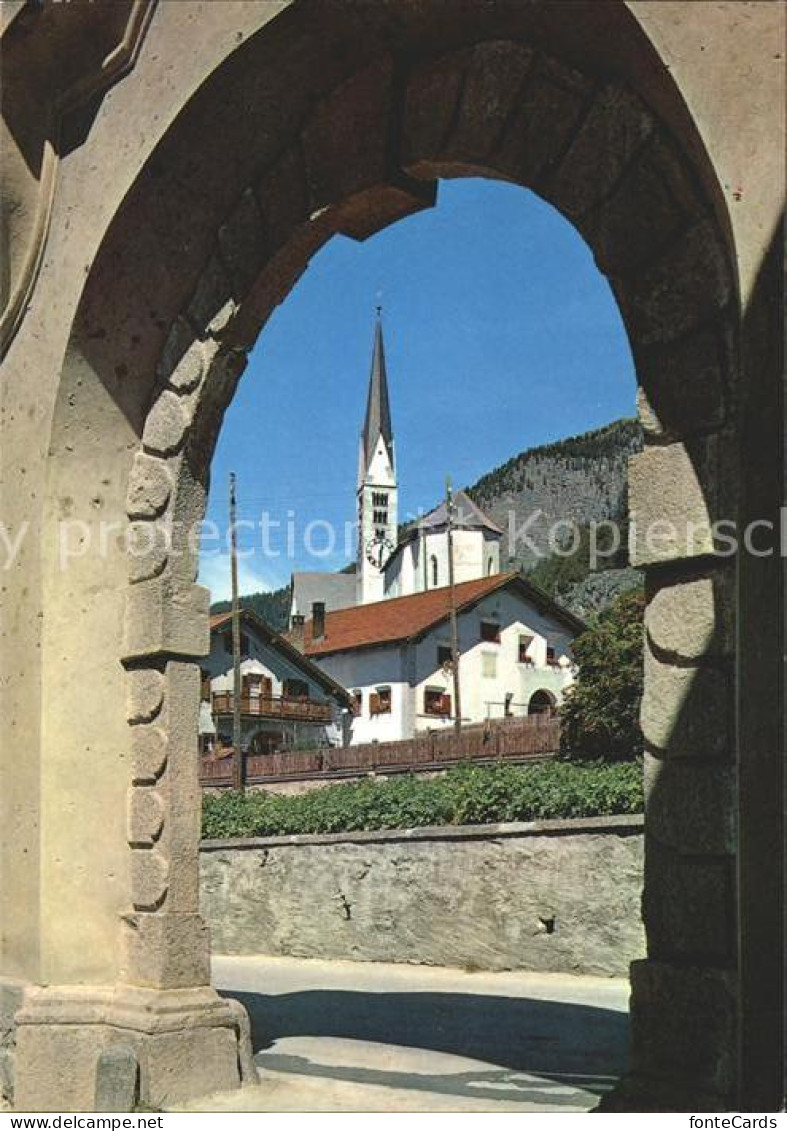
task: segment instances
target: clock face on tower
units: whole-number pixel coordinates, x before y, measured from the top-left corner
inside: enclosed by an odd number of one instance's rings
[[[393,542],[386,537],[382,537],[376,536],[367,543],[365,549],[366,557],[370,564],[379,570],[385,561],[395,549]]]

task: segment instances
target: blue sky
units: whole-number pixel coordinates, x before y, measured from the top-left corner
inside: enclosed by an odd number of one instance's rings
[[[213,463],[208,518],[222,532],[220,539],[204,540],[200,577],[218,600],[229,594],[229,566],[225,551],[228,472],[238,474],[238,518],[258,525],[264,511],[270,519],[266,556],[259,529],[241,532],[240,588],[243,593],[287,584],[292,569],[336,569],[346,563],[343,526],[353,520],[358,445],[369,375],[375,306],[381,302],[400,487],[400,518],[406,518],[438,501],[447,472],[462,487],[526,448],[602,425],[634,411],[634,370],[626,335],[614,298],[583,240],[568,222],[537,196],[516,186],[479,179],[440,182],[437,207],[405,219],[362,244],[340,236],[327,243],[261,333],[223,426]],[[327,530],[322,522],[336,530],[336,545],[330,554]],[[305,544],[307,524],[311,526],[311,555]]]

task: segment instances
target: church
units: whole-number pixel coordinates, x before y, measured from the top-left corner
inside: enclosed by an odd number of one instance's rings
[[[424,729],[454,724],[457,714],[450,629],[452,598],[449,569],[449,545],[453,562],[453,603],[457,612],[460,706],[462,723],[555,710],[576,675],[570,643],[586,626],[517,573],[501,571],[502,530],[461,490],[453,496],[450,515],[445,501],[399,533],[398,477],[381,317],[378,309],[364,424],[360,439],[356,493],[358,534],[355,571],[293,573],[289,640],[353,696],[352,743],[405,739]]]
[[[356,494],[358,533],[356,562],[350,572],[305,571],[292,574],[290,629],[309,616],[315,603],[321,603],[328,612],[448,586],[448,519],[445,501],[399,533],[398,479],[381,317],[378,311],[364,424],[360,438]],[[457,583],[499,573],[502,531],[462,490],[454,494],[452,515],[454,578]]]

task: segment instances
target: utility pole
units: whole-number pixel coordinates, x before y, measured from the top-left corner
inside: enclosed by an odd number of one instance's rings
[[[453,544],[453,502],[451,477],[446,477],[446,508],[450,611],[452,642],[452,663],[455,712],[454,726],[457,733],[461,730],[461,704],[460,687],[458,625],[455,592]]]
[[[240,614],[238,597],[237,541],[235,473],[231,471],[229,482],[229,506],[231,549],[232,646],[233,656],[233,789],[244,793],[245,781],[241,736]]]

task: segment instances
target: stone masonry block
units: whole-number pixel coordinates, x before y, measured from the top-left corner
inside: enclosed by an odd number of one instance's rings
[[[202,336],[219,334],[225,327],[237,308],[232,292],[232,285],[227,273],[217,255],[213,255],[205,266],[187,310],[187,316],[195,330]]]
[[[175,319],[165,342],[157,368],[157,377],[161,385],[170,380],[172,375],[176,369],[194,341],[194,331],[187,319],[182,315],[178,315]]]
[[[533,62],[533,52],[521,45],[505,41],[480,43],[474,48],[468,62],[458,116],[453,130],[444,147],[444,156],[471,165],[485,160],[497,147]]]
[[[127,498],[127,513],[131,519],[148,519],[157,517],[163,513],[167,506],[172,492],[172,479],[166,462],[139,451],[135,456],[130,474]]]
[[[504,174],[527,185],[542,186],[557,164],[584,113],[593,89],[590,81],[579,73],[546,57],[538,55],[522,88],[493,158],[494,167]],[[549,122],[549,128],[544,128],[544,122]]]
[[[210,594],[206,588],[194,585],[174,587],[164,578],[160,577],[129,587],[126,598],[124,649],[124,659],[128,660],[170,654],[194,657],[205,656],[209,650],[209,635],[208,618]]]
[[[734,628],[733,569],[721,569],[708,576],[683,578],[662,583],[652,577],[648,579],[648,603],[645,615],[645,625],[654,653],[664,660],[698,660],[704,657],[728,655],[732,653]]]
[[[127,837],[129,844],[135,847],[150,847],[160,838],[164,826],[166,807],[162,796],[153,785],[134,785],[129,789],[128,804],[128,822]]]
[[[169,879],[169,863],[166,854],[157,847],[133,848],[131,852],[131,885],[132,901],[135,909],[141,911],[155,911],[162,905],[167,895]]]
[[[132,779],[135,784],[152,784],[156,782],[166,767],[168,754],[167,743],[167,733],[162,725],[150,724],[135,726],[132,731],[132,758],[133,764]]]
[[[644,348],[636,338],[632,343],[639,383],[640,419],[646,432],[654,436],[678,439],[700,432],[714,431],[724,424],[732,410],[730,396],[734,375],[733,333],[728,320],[723,318],[719,323],[699,329],[688,337],[672,343]]]
[[[417,178],[433,179],[435,173],[435,164],[441,157],[451,129],[463,86],[465,71],[472,59],[472,50],[467,49],[423,62],[414,67],[408,76],[405,94],[401,146],[401,162],[406,172]]]
[[[229,274],[235,299],[239,302],[243,300],[255,281],[263,265],[266,251],[265,232],[261,214],[252,189],[248,187],[242,194],[238,203],[226,222],[219,230],[218,237],[222,260]]]
[[[142,439],[145,450],[152,455],[166,457],[176,454],[183,445],[189,424],[189,416],[181,398],[176,393],[165,389],[155,400],[146,419]]]
[[[576,220],[609,193],[636,152],[650,136],[654,128],[653,117],[639,98],[624,87],[609,84],[598,93],[589,111],[549,184],[548,199],[571,219]]]
[[[657,752],[670,757],[721,759],[731,759],[733,711],[732,680],[728,666],[723,664],[684,668],[657,660],[646,640],[644,669],[645,681],[640,716],[645,743]]]
[[[273,167],[265,171],[257,183],[256,195],[263,213],[267,238],[272,253],[280,250],[291,237],[294,231],[309,220],[309,194],[303,157],[300,147],[293,147],[284,152]]]
[[[97,1064],[94,1112],[108,1112],[127,1113],[134,1110],[137,1096],[139,1069],[136,1051],[132,1046],[119,1044],[112,1046],[101,1053]]]
[[[153,669],[134,669],[127,674],[128,692],[127,718],[130,724],[148,723],[159,714],[164,701],[165,687],[164,676],[160,671]]]
[[[389,164],[389,137],[393,64],[391,58],[384,58],[358,73],[335,90],[318,106],[303,132],[302,143],[312,212],[340,203],[347,198],[388,182],[393,172]]]
[[[128,534],[129,580],[134,583],[156,577],[164,571],[169,559],[170,541],[169,526],[165,516],[158,520],[146,521],[137,520],[129,525]]]
[[[657,959],[715,963],[732,962],[734,958],[735,923],[732,857],[688,858],[667,848],[649,834],[646,838],[643,913],[649,955]]]
[[[646,752],[644,767],[647,825],[649,833],[664,846],[677,852],[694,855],[716,855],[733,854],[736,850],[736,780],[732,764],[716,764],[698,763],[689,759],[660,759]]]
[[[629,492],[631,517],[632,564],[639,567],[714,554],[726,560],[734,548],[736,505],[734,478],[734,448],[732,438],[720,434],[685,443],[675,443],[662,446],[648,446],[629,460]]]
[[[194,391],[203,381],[218,350],[218,344],[212,340],[194,339],[170,372],[168,378],[168,383],[177,393],[184,394]]]
[[[613,278],[612,283],[630,338],[643,346],[667,343],[687,335],[704,323],[713,320],[730,302],[734,294],[731,269],[713,220],[705,220],[696,224],[668,246],[659,259],[629,282]]]
[[[709,576],[670,586],[663,586],[654,593],[646,609],[645,626],[653,646],[662,652],[680,659],[698,659],[707,654],[712,645],[716,629],[715,605],[713,583]]]
[[[124,980],[133,985],[165,989],[206,985],[210,984],[209,939],[207,926],[199,914],[140,913],[123,917]]]
[[[662,248],[692,221],[698,221],[703,215],[702,203],[686,171],[686,161],[669,141],[657,136],[653,136],[609,196],[579,222],[580,229],[592,248],[599,269],[606,275],[625,276],[638,271],[659,254]]]
[[[735,976],[731,971],[709,967],[673,965],[648,959],[633,963],[631,969],[632,994],[630,1011],[632,1039],[631,1070],[646,1078],[667,1080],[676,1084],[682,1081],[695,1095],[703,1090],[730,1095],[735,1082],[737,997]]]

